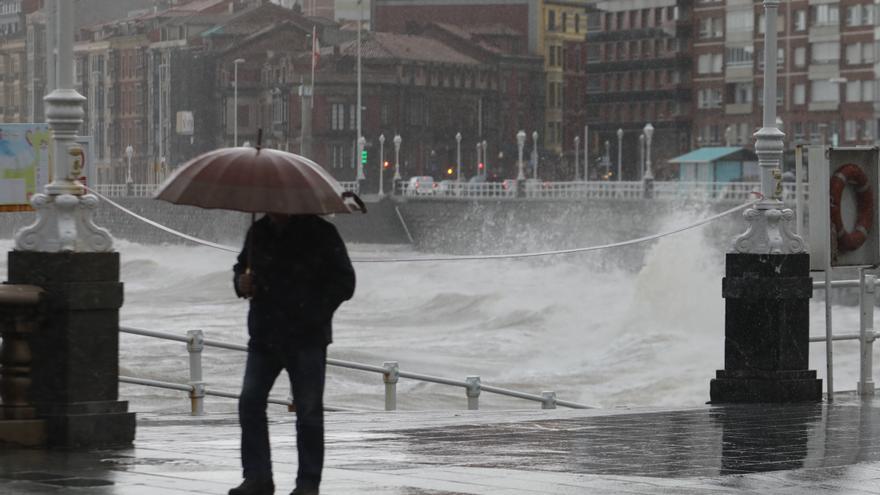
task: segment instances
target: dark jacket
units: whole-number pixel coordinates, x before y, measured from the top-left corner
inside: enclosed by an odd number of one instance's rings
[[[334,225],[315,215],[297,215],[290,217],[285,225],[275,227],[267,216],[254,223],[248,232],[244,247],[233,269],[235,290],[239,297],[243,297],[238,285],[239,275],[245,272],[249,262],[254,279],[254,296],[251,300],[248,321],[249,334],[253,342],[269,344],[326,345],[332,341],[332,315],[342,302],[351,298],[355,287],[355,275],[345,246]]]

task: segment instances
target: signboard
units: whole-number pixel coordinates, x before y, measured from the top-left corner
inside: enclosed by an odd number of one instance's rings
[[[10,124],[2,123],[0,127],[0,211],[22,211],[31,210],[29,202],[32,195],[41,190],[50,180],[51,133],[47,124],[33,123]]]
[[[880,229],[878,225],[878,188],[880,181],[878,170],[880,151],[877,147],[843,147],[831,148],[811,147],[808,154],[810,188],[809,211],[811,269],[820,271],[839,266],[870,266],[880,264]]]
[[[189,111],[178,111],[176,115],[176,132],[180,135],[193,135],[194,131],[194,119],[193,112]]]

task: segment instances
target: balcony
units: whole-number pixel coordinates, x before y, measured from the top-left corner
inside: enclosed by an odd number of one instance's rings
[[[727,64],[725,68],[725,82],[749,82],[754,80],[754,70],[752,62],[748,62],[733,64]]]
[[[809,111],[837,111],[839,108],[839,101],[820,101],[818,102],[810,102],[808,108]]]
[[[751,102],[747,103],[737,103],[729,104],[725,105],[725,114],[730,115],[738,115],[751,114],[753,110],[753,106]]]

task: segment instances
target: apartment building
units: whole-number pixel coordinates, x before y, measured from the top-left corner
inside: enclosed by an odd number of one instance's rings
[[[876,7],[872,0],[792,0],[780,4],[777,26],[778,40],[778,89],[776,102],[780,125],[786,134],[785,145],[789,150],[796,144],[858,145],[875,143],[877,128],[874,104],[876,92],[875,73],[875,33]],[[694,146],[737,145],[754,146],[753,133],[762,125],[764,52],[764,10],[761,2],[726,0],[696,0],[693,11],[695,33],[693,46],[697,67],[694,73]]]
[[[666,166],[665,161],[686,152],[691,147],[692,101],[691,4],[691,0],[610,0],[596,3],[597,19],[590,22],[600,29],[587,33],[586,52],[586,106],[585,117],[590,127],[589,142],[591,178],[597,178],[600,172],[612,172],[616,175],[619,150],[622,157],[622,180],[640,180],[644,174],[641,165],[640,135],[646,124],[651,123],[655,130],[651,150],[654,176],[661,179],[674,175],[674,170]],[[622,138],[618,141],[619,130]]]

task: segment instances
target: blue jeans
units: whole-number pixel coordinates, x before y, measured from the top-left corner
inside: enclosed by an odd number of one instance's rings
[[[272,479],[272,470],[266,410],[269,392],[282,369],[286,369],[291,382],[297,417],[296,425],[298,460],[297,487],[318,487],[321,480],[324,452],[323,392],[325,382],[326,346],[292,347],[288,349],[260,345],[250,342],[243,386],[238,406],[240,423],[242,431],[241,444],[241,455],[244,478],[263,479]]]

